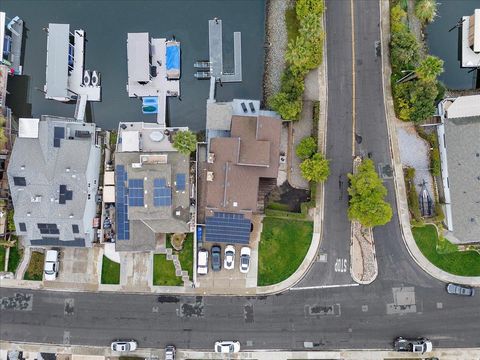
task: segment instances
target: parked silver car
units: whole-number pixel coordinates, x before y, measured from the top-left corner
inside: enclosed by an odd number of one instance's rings
[[[475,290],[474,289],[470,287],[457,284],[449,283],[447,286],[447,292],[450,294],[458,295],[463,296],[474,296],[475,292]]]

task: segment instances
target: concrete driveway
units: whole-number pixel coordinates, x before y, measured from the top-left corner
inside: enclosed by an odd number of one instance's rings
[[[77,283],[98,285],[99,281],[98,260],[101,253],[101,247],[95,247],[91,248],[62,248],[60,251],[60,261],[58,277],[54,282],[44,281],[46,287],[56,284],[57,285],[61,283]]]

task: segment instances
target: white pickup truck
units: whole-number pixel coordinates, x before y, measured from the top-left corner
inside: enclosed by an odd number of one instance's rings
[[[432,342],[429,340],[424,338],[410,339],[404,338],[399,336],[394,343],[394,347],[396,351],[403,352],[408,352],[419,353],[423,354],[432,351]]]

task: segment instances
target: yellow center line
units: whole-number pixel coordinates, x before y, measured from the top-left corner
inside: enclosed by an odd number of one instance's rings
[[[351,10],[351,25],[352,47],[352,157],[356,156],[355,155],[355,138],[356,116],[356,105],[355,100],[356,96],[355,87],[355,41],[354,28],[355,24],[354,19],[354,0],[350,0]]]

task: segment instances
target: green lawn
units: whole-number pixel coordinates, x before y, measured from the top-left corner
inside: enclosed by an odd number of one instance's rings
[[[0,272],[5,270],[4,269],[5,261],[6,251],[5,247],[1,246],[0,247]]]
[[[263,229],[259,246],[258,275],[258,285],[262,286],[276,284],[286,279],[294,273],[302,262],[308,250],[312,239],[313,229],[313,222],[284,219],[280,219],[266,216],[263,222]]]
[[[175,268],[172,260],[167,260],[165,254],[154,254],[154,262],[153,283],[154,285],[165,286],[182,286],[183,282],[181,278],[175,275]]]
[[[182,251],[178,252],[173,252],[178,254],[180,262],[182,269],[188,271],[189,276],[190,280],[192,280],[193,272],[193,233],[188,233],[186,238],[184,242]]]
[[[120,264],[113,261],[112,261],[105,256],[103,256],[102,263],[102,268],[101,283],[104,284],[119,284],[120,282]]]
[[[455,275],[466,276],[480,276],[480,254],[474,251],[457,251],[451,243],[449,246],[447,240],[441,240],[439,246],[437,246],[438,240],[438,235],[436,229],[433,225],[429,225],[422,227],[415,227],[411,229],[416,242],[424,256],[428,258],[431,263],[443,270]]]
[[[31,253],[30,261],[26,271],[24,275],[24,280],[30,280],[41,281],[43,278],[43,273],[44,259],[45,255],[42,253],[35,251]]]
[[[18,241],[16,246],[10,248],[9,260],[8,267],[8,271],[14,273],[15,273],[18,267],[23,255],[23,250],[18,248]]]

